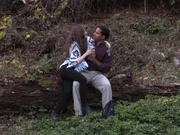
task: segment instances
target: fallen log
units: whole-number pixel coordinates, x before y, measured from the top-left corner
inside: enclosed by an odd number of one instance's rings
[[[37,78],[37,81],[33,82],[25,83],[24,79],[16,78],[12,78],[4,79],[4,78],[0,80],[0,115],[9,114],[17,114],[38,109],[38,108],[43,107],[47,108],[50,110],[52,109],[62,91],[61,83],[62,81],[59,76],[60,75],[54,74],[48,74],[48,75],[41,77]],[[132,77],[131,75],[123,74],[118,74],[116,75],[109,78],[109,79],[112,85],[113,93],[113,98],[115,101],[122,100],[133,102],[143,98],[147,95],[171,96],[180,94],[180,85],[158,86],[147,86],[136,84],[133,83]],[[92,87],[89,87],[89,93],[88,100],[91,106],[101,106],[101,96],[100,92],[96,90]]]

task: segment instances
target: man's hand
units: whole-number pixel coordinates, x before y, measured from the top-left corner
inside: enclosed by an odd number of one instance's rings
[[[94,57],[97,55],[93,54],[89,54],[91,55],[87,56],[87,58],[89,61],[93,61],[97,58]]]
[[[98,66],[102,65],[101,64],[95,57],[97,56],[94,54],[90,54],[87,58],[88,60],[93,62],[94,63]]]

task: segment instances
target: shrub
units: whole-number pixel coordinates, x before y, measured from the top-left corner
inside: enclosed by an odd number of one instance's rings
[[[180,132],[180,96],[170,97],[172,98],[153,96],[147,96],[146,98],[133,103],[123,101],[119,101],[115,107],[115,116],[104,119],[101,118],[101,113],[96,113],[86,116],[82,118],[76,117],[71,117],[64,119],[60,118],[56,121],[48,118],[43,118],[40,120],[32,122],[27,122],[21,126],[20,126],[23,132],[18,134],[32,134],[47,135],[51,134],[56,135],[60,134],[65,135],[65,134],[82,135],[96,134],[101,135],[110,135],[108,134],[117,135],[165,135],[178,135]],[[10,127],[7,132],[9,133],[13,130]],[[18,131],[15,129],[14,133]]]

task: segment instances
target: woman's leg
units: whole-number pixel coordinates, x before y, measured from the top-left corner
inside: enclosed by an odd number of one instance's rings
[[[87,104],[87,81],[85,77],[80,73],[71,68],[66,68],[66,66],[63,66],[60,70],[60,74],[62,78],[63,79],[71,81],[77,81],[81,84],[80,85],[79,89],[81,98],[82,106]]]
[[[64,110],[67,109],[68,104],[70,100],[72,97],[72,81],[67,80],[63,80],[63,90],[61,94],[60,95],[59,99],[57,103],[54,111],[58,114],[63,113]]]

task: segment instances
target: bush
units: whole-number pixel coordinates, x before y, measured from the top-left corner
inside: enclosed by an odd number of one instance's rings
[[[55,121],[51,119],[45,118],[41,118],[43,119],[33,122],[25,122],[27,123],[22,122],[18,125],[21,125],[19,129],[22,129],[21,133],[16,129],[13,128],[18,126],[17,125],[8,129],[7,131],[8,133],[12,132],[20,134],[29,134],[50,135],[48,134],[55,135],[61,134],[63,135],[68,134],[79,135],[87,135],[91,134],[106,135],[112,134],[113,135],[162,135],[179,135],[180,131],[180,96],[173,97],[169,98],[165,97],[149,96],[145,99],[143,99],[134,103],[127,102],[123,101],[119,101],[115,107],[115,116],[104,119],[101,118],[101,113],[96,113],[86,116],[82,118],[76,117],[72,117],[64,119],[62,117]]]

